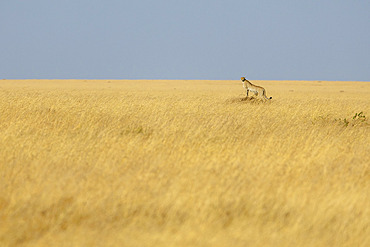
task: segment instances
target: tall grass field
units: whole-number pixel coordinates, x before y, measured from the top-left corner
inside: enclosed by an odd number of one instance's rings
[[[250,81],[265,88],[270,101],[263,102],[256,98],[246,98],[241,81],[151,80],[0,80],[0,246],[216,246],[370,246],[370,82],[298,81]]]

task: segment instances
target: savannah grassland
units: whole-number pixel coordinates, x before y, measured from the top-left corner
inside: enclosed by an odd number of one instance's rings
[[[274,97],[271,102],[263,103],[254,99],[242,100],[244,92],[240,81],[190,81],[56,80],[0,80],[0,246],[365,246],[370,246],[370,82],[282,81],[251,81],[266,88],[268,96]]]

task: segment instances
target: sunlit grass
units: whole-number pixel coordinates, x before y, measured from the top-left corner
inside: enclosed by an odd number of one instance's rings
[[[263,103],[255,99],[243,99],[243,89],[240,81],[52,81],[0,81],[0,246],[256,246],[368,246],[370,242],[370,131],[369,127],[370,101],[370,82],[304,82],[260,81],[255,83],[266,88],[268,97],[273,96],[273,101]]]

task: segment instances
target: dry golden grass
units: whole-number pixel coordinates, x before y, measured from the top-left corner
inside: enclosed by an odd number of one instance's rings
[[[370,82],[251,81],[266,88],[268,96],[273,96],[272,102],[262,103],[255,99],[241,100],[244,92],[240,81],[163,81],[9,80],[1,80],[0,88],[0,246],[370,246],[370,120]],[[365,117],[351,118],[361,112]]]

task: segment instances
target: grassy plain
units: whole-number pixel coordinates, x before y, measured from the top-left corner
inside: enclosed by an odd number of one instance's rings
[[[241,100],[244,92],[240,81],[187,81],[57,80],[0,80],[0,246],[365,246],[370,246],[370,120],[370,82],[282,81],[251,81],[266,88],[268,96],[273,96],[272,102],[264,103],[253,100]]]

